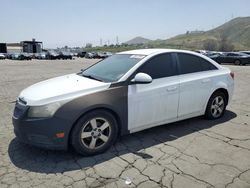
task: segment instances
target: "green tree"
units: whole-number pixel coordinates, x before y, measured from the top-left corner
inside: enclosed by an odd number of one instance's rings
[[[92,48],[92,44],[91,43],[87,43],[85,47],[86,48]]]
[[[234,45],[230,42],[228,40],[226,36],[227,35],[221,35],[221,38],[219,50],[222,51],[226,51],[224,52],[229,51],[233,51],[234,49]]]
[[[218,42],[214,39],[207,39],[206,41],[205,39],[203,46],[204,50],[215,51],[217,51],[219,47]]]

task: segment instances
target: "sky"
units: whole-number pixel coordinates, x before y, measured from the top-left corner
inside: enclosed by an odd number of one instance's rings
[[[140,36],[151,39],[166,39],[175,35],[184,33],[189,30],[209,30],[218,26],[233,18],[238,17],[250,16],[250,0],[152,0],[56,0],[0,0],[0,42],[18,42],[35,38],[36,40],[43,41],[44,48],[51,48],[62,47],[66,45],[72,47],[77,46],[81,47],[86,45],[86,43],[91,43],[94,45],[100,45],[100,38],[103,45],[109,41],[109,44],[116,43],[117,36],[119,43],[125,42],[137,36]]]

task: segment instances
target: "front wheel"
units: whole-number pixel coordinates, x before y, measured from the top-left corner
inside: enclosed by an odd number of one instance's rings
[[[224,93],[219,91],[217,92],[215,92],[210,98],[208,102],[205,114],[206,118],[211,119],[217,119],[223,116],[224,113],[226,108],[226,97]]]
[[[118,133],[118,127],[117,122],[115,118],[112,114],[107,111],[103,110],[96,110],[89,113],[88,113],[78,120],[72,131],[71,138],[71,143],[74,149],[79,153],[83,155],[93,155],[97,154],[102,153],[112,146],[116,140]]]

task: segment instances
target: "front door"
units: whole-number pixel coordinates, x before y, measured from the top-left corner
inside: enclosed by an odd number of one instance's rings
[[[137,71],[137,73],[141,72],[145,73],[149,75],[153,78],[153,82],[146,84],[133,84],[129,85],[128,90],[128,129],[132,132],[138,131],[147,128],[157,125],[163,124],[177,118],[178,107],[179,93],[179,76],[177,75],[176,64],[172,57],[172,53],[167,53],[165,54],[157,55],[143,64]]]

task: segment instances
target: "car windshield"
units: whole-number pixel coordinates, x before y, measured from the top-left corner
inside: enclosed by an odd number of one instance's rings
[[[105,59],[90,67],[82,72],[82,76],[83,76],[99,80],[106,82],[113,82],[117,81],[126,73],[136,64],[142,59],[146,56],[141,55],[123,54],[117,54]]]

